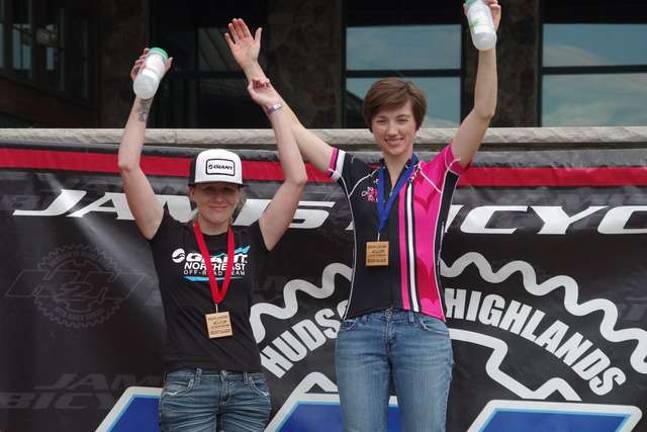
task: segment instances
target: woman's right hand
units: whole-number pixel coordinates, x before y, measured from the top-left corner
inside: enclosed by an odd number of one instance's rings
[[[134,81],[136,77],[144,63],[149,50],[149,48],[144,48],[143,52],[135,62],[130,72],[130,76],[133,81]]]
[[[134,81],[136,77],[144,63],[150,49],[148,48],[144,48],[141,55],[139,57],[135,62],[130,72],[130,78]],[[172,67],[173,57],[170,57],[165,63],[165,72],[169,72],[167,71]]]

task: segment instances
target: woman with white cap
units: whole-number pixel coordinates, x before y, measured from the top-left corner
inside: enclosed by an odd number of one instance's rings
[[[241,189],[244,185],[240,158],[228,150],[205,150],[192,160],[189,181],[189,196],[197,208],[196,217],[187,224],[174,220],[160,204],[139,163],[151,100],[135,99],[119,148],[119,166],[128,203],[138,228],[151,246],[166,318],[167,338],[164,360],[165,382],[160,401],[160,426],[162,431],[263,431],[270,415],[270,398],[260,362],[260,356],[249,320],[252,292],[257,284],[258,270],[290,224],[307,180],[305,169],[280,99],[267,80],[252,82],[248,88],[249,96],[265,110],[275,132],[279,156],[285,179],[260,219],[249,227],[232,227],[232,221],[244,202]],[[135,78],[145,56],[145,51],[131,70],[131,78]],[[169,69],[172,59],[166,63]]]

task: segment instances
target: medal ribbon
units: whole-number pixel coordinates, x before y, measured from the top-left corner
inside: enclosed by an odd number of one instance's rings
[[[390,215],[391,209],[401,189],[411,176],[418,162],[417,156],[413,153],[409,167],[404,174],[392,189],[387,202],[384,202],[384,197],[385,177],[384,173],[386,169],[384,165],[378,170],[377,199],[378,223],[377,231],[379,235],[384,229]]]
[[[216,306],[223,300],[227,293],[231,280],[233,270],[234,252],[234,235],[231,226],[228,230],[227,249],[227,260],[224,279],[222,289],[218,286],[208,249],[205,242],[204,237],[200,229],[199,222],[196,220],[193,225],[194,234],[200,250],[204,262],[208,277],[213,300]]]

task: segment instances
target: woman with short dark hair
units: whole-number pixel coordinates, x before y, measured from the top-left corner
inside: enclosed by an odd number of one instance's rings
[[[350,202],[355,238],[355,258],[350,296],[345,316],[338,333],[335,360],[345,431],[386,431],[390,381],[394,384],[399,404],[402,429],[408,431],[445,431],[446,411],[453,363],[451,342],[445,320],[439,265],[441,245],[453,193],[460,177],[470,164],[495,113],[497,94],[496,50],[480,51],[476,80],[474,107],[460,125],[453,141],[429,161],[420,161],[413,151],[415,136],[422,123],[426,108],[425,96],[412,83],[395,78],[379,79],[369,90],[364,100],[362,111],[365,121],[384,157],[375,168],[350,154],[332,147],[304,127],[292,112],[293,131],[303,156],[322,172],[326,172],[341,185]],[[253,37],[242,19],[230,22],[227,41],[235,58],[249,80],[265,76],[257,61],[260,44],[260,30]],[[502,10],[496,0],[485,0],[491,11],[497,29]]]

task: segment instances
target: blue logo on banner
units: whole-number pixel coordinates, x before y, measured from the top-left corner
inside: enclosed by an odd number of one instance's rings
[[[567,431],[610,432],[631,432],[643,416],[639,408],[632,406],[574,403],[563,403],[532,401],[491,400],[466,432],[508,432],[512,431],[543,432],[562,430]],[[267,430],[286,432],[331,432],[342,431],[342,415],[338,394],[330,392],[318,393],[297,392],[291,395],[269,424]],[[129,387],[124,393],[95,432],[158,432],[158,407],[161,388]],[[396,432],[400,430],[399,423],[399,412],[395,398],[391,398],[388,411],[388,430]]]
[[[137,387],[129,387],[120,398],[95,432],[159,432],[158,421],[158,412],[159,400],[161,393],[161,388]]]
[[[579,413],[555,413],[547,412],[543,413],[535,412],[511,411],[502,409],[495,412],[487,425],[480,429],[484,432],[507,432],[511,430],[523,430],[527,431],[536,430],[539,426],[543,430],[566,430],[596,432],[616,432],[620,427],[628,418],[628,416],[607,415],[603,414],[598,415],[591,413],[587,414]]]
[[[557,431],[618,432],[631,431],[641,418],[643,413],[636,407],[628,406],[574,403],[560,403],[533,401],[513,401],[499,400],[489,402],[470,428],[468,432],[551,431]]]
[[[320,432],[343,431],[341,407],[339,403],[332,403],[308,401],[298,403],[277,430],[281,432],[300,432],[304,431],[313,432]],[[388,431],[399,431],[399,409],[395,406],[390,406],[388,412]]]

